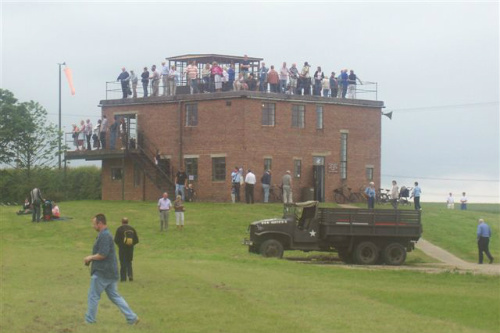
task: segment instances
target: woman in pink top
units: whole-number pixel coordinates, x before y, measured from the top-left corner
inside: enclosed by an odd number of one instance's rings
[[[220,92],[222,88],[222,76],[223,72],[221,67],[219,66],[217,62],[213,62],[211,69],[211,73],[214,78],[215,88],[217,92]]]

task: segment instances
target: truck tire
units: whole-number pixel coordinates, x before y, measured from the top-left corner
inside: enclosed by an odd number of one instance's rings
[[[357,264],[366,265],[371,265],[376,264],[379,257],[379,249],[377,245],[369,241],[365,241],[367,242],[362,242],[357,245],[354,254],[354,259]]]
[[[282,258],[284,250],[283,249],[283,245],[278,241],[274,239],[270,239],[263,242],[260,247],[260,252],[263,257],[269,257]]]
[[[399,243],[391,243],[384,248],[383,253],[383,259],[385,263],[385,264],[389,265],[396,266],[402,265],[405,261],[406,257],[406,250],[404,246]]]

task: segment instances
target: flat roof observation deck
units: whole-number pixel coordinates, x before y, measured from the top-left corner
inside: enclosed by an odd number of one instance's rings
[[[186,77],[183,72],[192,61],[196,61],[199,73],[199,85],[202,85],[201,75],[202,71],[206,64],[212,64],[215,60],[221,67],[225,66],[229,67],[233,63],[235,70],[235,77],[238,78],[240,70],[240,66],[244,60],[244,56],[237,56],[214,54],[188,54],[165,58],[168,62],[169,69],[174,64],[180,75],[180,80],[177,86],[176,95],[186,95],[190,94],[190,89],[187,85]],[[374,82],[363,80],[363,84],[356,84],[356,97],[350,101],[359,99],[378,101],[378,84]],[[122,91],[120,83],[116,81],[108,81],[106,84],[106,95],[105,100],[121,99],[122,95]],[[257,75],[263,58],[253,57],[248,56],[249,66],[249,73],[253,73],[255,78],[258,80]],[[142,85],[139,81],[137,89],[137,96],[136,100],[144,96]],[[163,90],[163,84],[161,79],[159,90],[161,96]],[[342,100],[342,98],[322,97],[325,99]],[[295,98],[308,97],[310,96],[293,95]],[[271,92],[267,90],[268,94],[285,95]],[[161,64],[157,64],[157,70],[161,70]],[[155,99],[160,98],[148,96],[147,99]],[[140,71],[136,71],[136,75],[140,78]],[[310,71],[311,77],[314,73],[312,67]],[[130,99],[126,99],[126,104],[128,104]],[[298,66],[299,73],[302,68]],[[150,86],[150,96],[152,90]],[[229,91],[233,88],[229,86]]]

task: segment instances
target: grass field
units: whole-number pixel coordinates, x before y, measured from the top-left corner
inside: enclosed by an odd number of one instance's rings
[[[186,204],[186,229],[180,233],[173,228],[167,233],[161,233],[154,202],[125,202],[82,201],[61,203],[62,215],[74,217],[69,221],[32,224],[29,216],[15,216],[16,208],[0,208],[1,292],[0,332],[198,332],[497,332],[500,326],[500,282],[498,277],[451,273],[431,274],[409,271],[388,271],[349,269],[336,265],[307,265],[285,260],[266,259],[249,253],[240,243],[250,221],[281,215],[281,205],[241,205],[200,203]],[[129,327],[116,307],[103,294],[96,325],[85,325],[83,318],[89,281],[89,269],[83,265],[83,257],[90,253],[96,233],[91,227],[90,217],[101,211],[107,215],[109,228],[114,232],[125,215],[139,232],[140,243],[136,248],[134,261],[135,281],[119,284],[119,290],[142,320],[138,326]],[[423,204],[424,237],[470,261],[475,261],[475,230],[477,217],[483,217],[488,221],[495,235],[499,234],[498,210],[491,206],[476,210],[471,206],[468,212],[448,211],[438,204]],[[429,261],[425,255],[411,253],[408,257],[409,265]],[[500,258],[500,248],[497,235],[491,245],[493,255]],[[299,255],[290,251],[287,255]]]

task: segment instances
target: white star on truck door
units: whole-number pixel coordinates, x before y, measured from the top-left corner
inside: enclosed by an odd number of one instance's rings
[[[315,237],[316,235],[316,231],[312,230],[309,232],[311,237]]]

